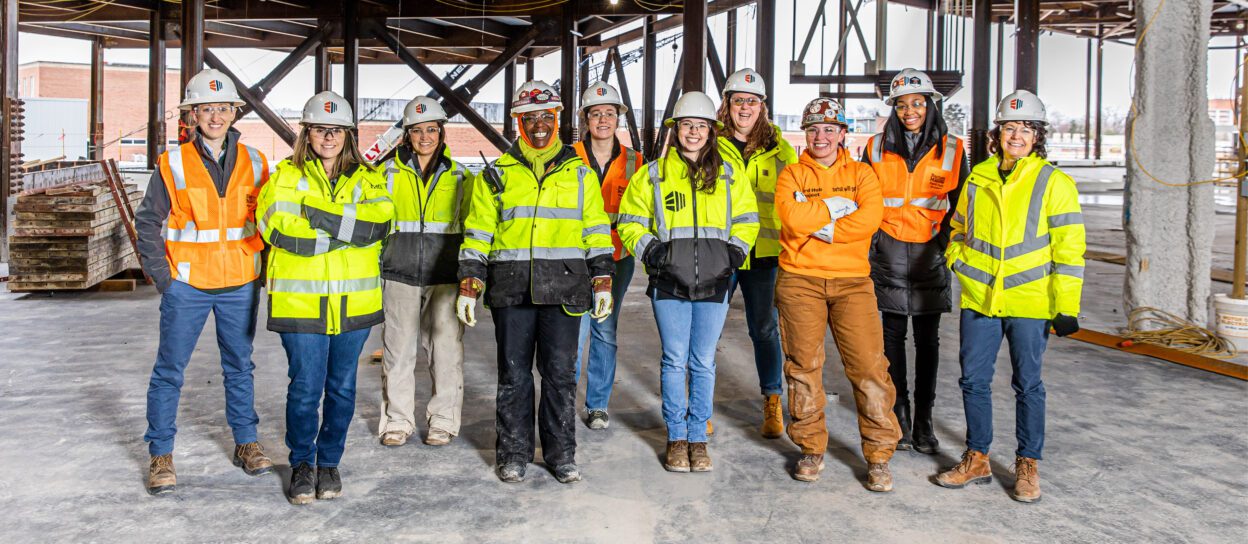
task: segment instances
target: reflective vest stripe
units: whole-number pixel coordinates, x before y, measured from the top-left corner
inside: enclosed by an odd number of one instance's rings
[[[913,199],[907,202],[904,198],[884,198],[883,203],[885,207],[899,208],[908,204],[912,206],[927,209],[938,211],[947,211],[950,207],[948,197],[945,195],[933,197]]]
[[[954,168],[954,159],[957,149],[961,146],[961,142],[958,137],[951,135],[946,135],[946,143],[942,163],[942,170],[953,172]]]
[[[587,237],[594,234],[610,235],[611,229],[609,225],[593,225],[595,226],[587,227],[582,229],[582,237]]]
[[[1073,225],[1080,225],[1084,224],[1081,212],[1071,212],[1068,213],[1052,215],[1047,218],[1049,227],[1054,228]]]
[[[760,227],[757,237],[762,238],[778,240],[780,235],[779,230],[764,227]]]
[[[653,203],[652,207],[654,212],[653,225],[653,232],[657,235],[660,242],[667,242],[669,235],[664,214],[663,197],[661,191],[660,161],[655,160],[649,164],[648,173],[653,189]]]
[[[379,289],[381,285],[380,277],[363,278],[344,280],[311,280],[280,278],[270,278],[268,285],[269,292],[282,292],[308,294],[329,295]]]
[[[178,145],[168,150],[168,160],[171,172],[174,178],[174,182],[176,190],[185,190],[187,187],[183,165],[182,146]]]
[[[248,146],[243,146],[247,152],[252,166],[254,181],[254,186],[258,187],[261,185],[263,172],[263,163],[259,151]]]
[[[976,236],[974,225],[974,208],[977,195],[977,185],[969,183],[967,188],[968,204],[968,219],[966,225],[967,247],[994,258],[1012,259],[1048,247],[1050,235],[1036,236],[1042,211],[1043,199],[1051,175],[1054,169],[1048,164],[1041,169],[1034,186],[1028,208],[1023,241],[1003,249]]]
[[[541,206],[515,206],[517,207],[505,208],[500,213],[500,222],[504,222],[516,219],[527,218],[557,219],[580,220],[582,215],[580,210],[568,208],[564,208]]]
[[[687,239],[698,238],[717,239],[725,241],[729,239],[729,230],[716,227],[699,226],[701,227],[675,227],[671,229],[671,239]]]
[[[464,232],[465,238],[481,241],[487,244],[492,244],[493,240],[493,234],[489,232],[477,229],[466,229]]]
[[[462,261],[466,260],[469,261],[477,261],[483,264],[487,262],[487,256],[479,250],[472,248],[461,248],[458,259]]]
[[[450,234],[457,234],[463,232],[459,223],[449,222],[438,222],[426,221],[422,230],[421,222],[417,221],[400,221],[396,223],[396,228],[395,232],[402,233]]]
[[[636,170],[636,164],[639,158],[639,154],[627,148],[624,148],[625,168],[625,175],[627,180],[631,180]]]
[[[871,138],[869,145],[871,163],[880,163],[883,159],[883,144],[882,140],[883,132]]]
[[[559,260],[586,259],[586,251],[580,248],[557,248],[536,247],[532,248],[498,249],[490,250],[489,261],[494,262],[517,261],[528,261],[534,259]]]

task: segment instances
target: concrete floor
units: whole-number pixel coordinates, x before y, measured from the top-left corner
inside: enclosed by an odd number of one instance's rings
[[[180,487],[173,496],[149,497],[143,489],[147,460],[144,433],[145,391],[157,339],[158,296],[150,286],[133,293],[87,293],[26,296],[0,292],[0,505],[0,533],[6,541],[355,541],[380,539],[449,542],[849,541],[908,542],[1237,542],[1248,536],[1248,383],[1064,339],[1052,339],[1046,358],[1049,434],[1041,470],[1044,500],[1027,506],[1008,499],[1014,443],[1008,359],[1002,358],[995,384],[997,438],[993,450],[994,484],[959,490],[939,488],[930,481],[935,472],[957,461],[965,428],[958,387],[956,320],[946,317],[936,415],[942,454],[931,457],[900,451],[892,463],[897,489],[889,495],[866,492],[850,392],[832,348],[824,383],[839,397],[828,406],[831,441],[823,480],[807,485],[787,476],[798,450],[788,439],[766,440],[756,435],[761,399],[738,296],[720,344],[712,453],[716,467],[711,474],[669,474],[658,464],[665,438],[659,407],[657,331],[638,276],[625,302],[611,430],[596,432],[578,426],[578,459],[586,479],[573,487],[559,484],[539,465],[531,466],[526,483],[505,486],[493,477],[495,351],[488,314],[468,333],[463,434],[441,450],[416,443],[392,450],[376,443],[381,368],[361,361],[357,410],[342,467],[345,496],[297,509],[283,499],[285,361],[276,333],[261,331],[256,339],[256,401],[262,442],[281,467],[280,475],[248,477],[229,463],[232,443],[226,421],[211,323],[187,371],[175,454]],[[1089,263],[1085,324],[1105,331],[1120,325],[1121,265]],[[420,376],[420,394],[428,395],[428,378]],[[366,349],[379,346],[378,329]]]

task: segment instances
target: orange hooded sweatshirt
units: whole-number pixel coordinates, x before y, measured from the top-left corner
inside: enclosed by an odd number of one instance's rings
[[[780,239],[782,248],[779,263],[784,270],[798,274],[823,278],[866,277],[870,275],[868,256],[872,237],[881,224],[883,209],[882,193],[878,178],[870,166],[852,159],[843,147],[831,167],[818,164],[806,151],[802,153],[797,164],[790,165],[782,171],[777,181],[775,196],[775,207],[782,226]],[[833,230],[833,244],[812,236],[831,221],[829,211],[822,199],[838,195],[854,201],[858,207],[856,211],[836,221]],[[795,195],[799,191],[807,201],[799,202]]]

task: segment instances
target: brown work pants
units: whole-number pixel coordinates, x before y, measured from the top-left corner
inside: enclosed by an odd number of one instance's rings
[[[882,328],[872,281],[869,277],[826,279],[792,273],[781,269],[778,274],[775,295],[785,359],[784,371],[788,385],[791,422],[788,428],[788,435],[804,454],[823,454],[827,448],[828,436],[824,411],[826,400],[822,377],[825,355],[824,343],[825,327],[829,327],[854,393],[863,454],[868,463],[883,463],[890,459],[901,436],[898,422],[892,410],[896,393],[888,372],[888,362],[883,353]]]

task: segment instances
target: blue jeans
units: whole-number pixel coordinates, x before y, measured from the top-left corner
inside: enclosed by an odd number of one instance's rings
[[[752,343],[761,392],[764,395],[778,395],[782,393],[783,368],[784,357],[781,344],[778,321],[778,312],[774,302],[777,267],[764,267],[759,269],[737,270],[733,275],[729,290],[729,301],[740,283],[744,304],[747,327]]]
[[[607,410],[615,376],[617,346],[616,335],[618,319],[623,307],[623,298],[634,273],[635,261],[633,257],[626,257],[616,262],[612,290],[614,310],[607,319],[599,323],[587,313],[581,318],[576,360],[576,380],[579,382],[582,351],[588,337],[590,345],[588,361],[586,367],[586,411]]]
[[[1046,348],[1049,324],[1047,320],[1024,318],[994,318],[964,308],[961,312],[961,337],[960,358],[962,373],[959,384],[963,392],[964,409],[967,422],[967,448],[987,454],[993,437],[991,386],[996,361],[1003,337],[1009,340],[1009,352],[1013,370],[1011,384],[1016,396],[1016,435],[1018,456],[1041,459],[1044,439],[1046,393],[1041,377],[1042,357]]]
[[[214,315],[225,388],[226,416],[236,444],[256,442],[258,418],[254,408],[252,345],[255,333],[258,284],[254,283],[224,294],[211,294],[174,280],[161,296],[158,352],[149,383],[146,414],[148,425],[144,438],[149,444],[149,453],[154,456],[172,453],[176,431],[176,417],[185,370],[210,312]]]
[[[348,428],[354,412],[358,361],[371,327],[332,335],[305,333],[279,333],[288,358],[288,375],[290,379],[287,394],[285,442],[290,451],[289,462],[292,467],[302,463],[323,467],[337,467],[344,450]],[[324,401],[321,417],[318,418],[318,408],[322,408],[322,397]]]
[[[660,336],[662,349],[661,378],[662,413],[668,431],[668,441],[707,442],[706,423],[712,415],[715,378],[715,351],[728,309],[728,302],[694,302],[674,299],[662,300],[652,298],[652,305]]]

